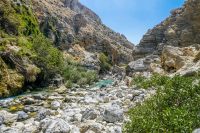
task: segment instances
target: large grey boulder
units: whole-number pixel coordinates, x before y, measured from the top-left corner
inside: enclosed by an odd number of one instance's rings
[[[46,117],[51,115],[51,114],[50,110],[46,109],[42,109],[40,110],[39,110],[37,115],[35,119],[36,120],[40,121],[41,120],[45,119]]]
[[[98,115],[98,111],[97,111],[93,109],[87,109],[83,112],[82,117],[82,121],[87,120],[92,120],[96,119]]]
[[[120,105],[115,104],[113,105],[112,105],[105,109],[104,113],[103,114],[103,119],[107,122],[112,123],[119,122],[117,121],[122,122],[124,119],[123,109],[122,109],[118,106]]]
[[[18,116],[17,120],[19,121],[28,119],[29,116],[27,115],[28,114],[23,111],[19,111],[18,113],[17,111]]]
[[[160,57],[157,55],[151,55],[147,56],[143,58],[139,59],[135,61],[130,62],[127,67],[126,69],[126,73],[131,76],[133,73],[138,72],[151,71],[150,66],[153,62],[154,63],[159,64],[160,62]]]
[[[0,112],[0,116],[2,119],[4,124],[10,124],[17,121],[18,115],[16,114],[12,114],[4,110],[1,110]]]
[[[60,118],[53,119],[47,118],[46,118],[40,122],[40,128],[42,132],[47,133],[70,133],[70,126],[67,122]]]

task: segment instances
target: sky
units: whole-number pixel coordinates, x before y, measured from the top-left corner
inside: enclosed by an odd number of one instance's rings
[[[91,9],[97,14],[99,15],[103,23],[115,31],[125,35],[129,41],[133,42],[134,44],[138,44],[142,37],[147,31],[147,30],[152,28],[156,25],[158,24],[170,15],[170,11],[178,7],[182,6],[185,0],[80,0],[80,2],[86,6]]]

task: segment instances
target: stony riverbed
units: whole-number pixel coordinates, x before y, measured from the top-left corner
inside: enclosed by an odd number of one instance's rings
[[[122,133],[123,124],[129,120],[127,116],[127,111],[132,107],[141,102],[146,98],[150,97],[156,91],[150,89],[146,90],[135,87],[130,88],[125,85],[125,82],[121,81],[121,82],[114,85],[112,84],[102,87],[94,87],[66,89],[64,85],[50,93],[40,93],[23,95],[18,97],[1,100],[0,103],[1,108],[0,111],[0,133],[66,133]]]

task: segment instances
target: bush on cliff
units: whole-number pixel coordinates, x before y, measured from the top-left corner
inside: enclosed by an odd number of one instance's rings
[[[129,113],[132,122],[127,123],[124,129],[125,132],[130,133],[136,133],[153,132],[157,133],[164,132],[192,132],[195,128],[199,128],[200,122],[200,118],[199,114],[200,110],[200,86],[199,77],[184,77],[176,76],[172,78],[161,76],[156,75],[150,79],[140,80],[139,85],[147,88],[152,86],[158,88],[156,95],[151,98],[142,104],[130,110]]]
[[[108,55],[107,57],[104,53],[100,53],[99,57],[101,70],[99,71],[102,72],[109,71],[111,67],[111,64],[109,60]]]
[[[56,74],[60,74],[62,73],[63,65],[63,58],[62,54],[57,48],[53,47],[53,43],[51,42],[46,38],[42,35],[37,35],[39,36],[35,36],[32,42],[33,50],[35,51],[36,55],[33,59],[35,63],[38,67],[42,69],[42,73],[44,80],[47,80],[51,78]]]

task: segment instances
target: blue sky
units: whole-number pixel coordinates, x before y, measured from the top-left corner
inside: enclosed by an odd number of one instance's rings
[[[147,32],[147,30],[153,27],[160,22],[170,15],[170,11],[175,8],[179,7],[183,4],[185,0],[80,0],[81,4],[82,3],[91,9],[100,16],[104,24],[111,28],[115,31],[123,34],[127,37],[129,41],[133,42],[134,44],[138,44],[143,35]]]

